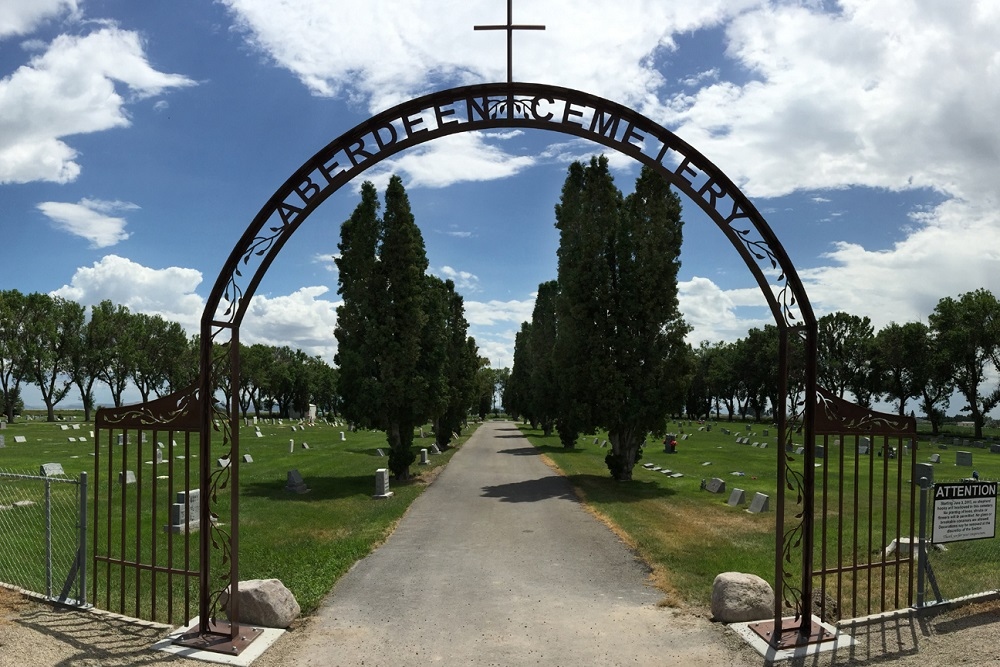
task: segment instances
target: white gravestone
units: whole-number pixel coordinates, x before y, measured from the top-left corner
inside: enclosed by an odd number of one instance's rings
[[[436,443],[433,443],[430,448],[430,452],[433,454],[440,454],[441,450],[440,449]]]
[[[375,475],[375,493],[372,498],[379,499],[386,499],[392,496],[393,492],[389,490],[389,471],[383,468],[381,469],[377,469]]]
[[[420,450],[421,456],[420,465],[428,465],[430,462],[428,456],[428,451],[425,447]]]
[[[44,477],[61,476],[65,476],[65,473],[60,463],[47,463],[41,465],[39,474]]]
[[[301,444],[301,448],[305,450],[309,450],[311,448],[310,447],[307,442],[304,442],[304,440]]]
[[[193,489],[187,492],[179,491],[176,495],[176,502],[171,505],[171,524],[164,527],[165,531],[174,533],[197,532],[200,527],[200,489]]]
[[[340,440],[343,441],[341,442],[346,441],[345,433],[342,431],[340,431]]]
[[[161,449],[156,449],[155,452],[155,461],[158,465],[159,464],[163,463],[164,461],[163,453]]]
[[[385,455],[382,449],[381,448],[377,448],[379,449],[376,449],[376,452],[379,457],[384,457]]]
[[[253,459],[251,455],[249,454],[244,454],[242,458],[244,463],[253,463]]]
[[[18,435],[19,436],[14,436],[14,442],[17,443],[26,443],[26,438],[27,437]]]
[[[127,484],[132,484],[136,483],[136,479],[134,471],[128,469],[125,473],[119,472],[118,481],[118,485]]]
[[[220,468],[228,468],[230,464],[230,459],[227,457],[217,459],[217,466]]]
[[[289,444],[289,453],[293,453],[294,451],[294,440],[292,439],[290,439]]]

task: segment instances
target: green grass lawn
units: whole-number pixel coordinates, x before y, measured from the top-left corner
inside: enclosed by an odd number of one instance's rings
[[[776,527],[775,521],[777,458],[775,430],[764,438],[765,425],[752,425],[753,442],[768,442],[767,450],[735,443],[735,436],[747,434],[745,423],[719,423],[710,431],[699,431],[697,423],[685,427],[690,439],[679,439],[676,454],[665,453],[661,442],[650,439],[629,483],[612,481],[603,460],[608,450],[599,447],[606,433],[579,438],[576,450],[563,449],[556,435],[547,437],[522,425],[522,431],[568,478],[595,511],[615,526],[652,566],[657,584],[665,591],[667,604],[686,603],[705,606],[710,598],[712,581],[720,572],[737,571],[756,574],[773,583],[775,576]],[[852,467],[844,472],[844,492],[851,501],[855,482],[859,490],[858,544],[855,548],[850,501],[844,506],[844,534],[839,533],[840,508],[832,495],[829,500],[826,542],[828,563],[836,557],[838,547],[861,564],[881,560],[883,526],[890,542],[897,531],[894,515],[884,515],[877,492],[870,523],[868,519],[867,489],[874,476],[877,490],[884,476],[883,458],[863,456],[856,483]],[[933,553],[931,560],[945,596],[951,598],[999,587],[1000,542],[993,540],[949,544],[948,552]],[[954,466],[956,446],[944,450],[923,441],[917,449],[917,462],[927,462],[932,453],[941,454],[941,463],[935,466],[936,481],[956,481],[968,476],[972,469]],[[986,449],[974,449],[974,466],[982,479],[1000,480],[1000,457]],[[836,487],[840,480],[836,464],[839,448],[831,448],[827,468],[817,468],[817,483],[826,472],[828,483]],[[756,492],[770,495],[771,512],[753,515],[744,511]],[[726,493],[714,494],[701,489],[701,482],[716,477],[726,481]],[[748,503],[732,508],[726,503],[733,488],[744,489]],[[895,502],[896,459],[890,460],[888,506]],[[642,467],[647,462],[685,475],[674,479]],[[816,567],[821,563],[823,538],[817,521]],[[787,526],[794,520],[794,493],[786,502]],[[909,459],[905,459],[903,489],[909,489]],[[866,574],[855,583],[859,591],[868,589]],[[904,519],[899,535],[909,535],[909,526]],[[845,578],[843,584],[849,591],[854,584]],[[822,510],[822,498],[817,498],[817,511]],[[723,426],[733,431],[729,436],[722,433]]]
[[[455,450],[432,456],[430,466],[419,465],[419,448],[431,446],[433,437],[415,438],[418,461],[410,468],[414,478],[404,482],[391,482],[392,499],[373,500],[375,469],[387,467],[388,459],[377,456],[376,448],[388,449],[383,432],[346,432],[346,443],[339,439],[343,427],[320,425],[293,432],[287,420],[284,425],[261,424],[262,438],[255,437],[253,426],[241,429],[241,454],[250,453],[255,462],[240,465],[239,579],[278,578],[294,593],[305,614],[315,609],[343,573],[385,539],[404,512]],[[95,476],[91,425],[81,425],[80,431],[62,430],[59,425],[34,421],[11,424],[3,432],[7,446],[0,450],[0,470],[37,474],[40,464],[57,461],[71,477],[87,470],[93,488]],[[136,458],[135,445],[129,449],[127,468],[142,476],[144,494],[150,495],[156,482],[157,512],[156,524],[145,502],[140,510],[142,530],[137,547],[135,529],[126,528],[125,554],[133,558],[137,552],[149,563],[155,538],[157,564],[180,563],[183,536],[164,532],[171,500],[167,480],[156,480],[148,460],[153,459],[151,441]],[[5,549],[38,551],[33,544],[42,540],[37,525],[4,537]],[[121,487],[115,484],[112,499],[112,552],[118,555],[121,509]],[[141,616],[153,615],[145,597],[135,610],[133,579],[125,578],[125,613]],[[298,469],[310,491],[302,496],[285,490],[288,470]],[[163,616],[166,603],[166,582],[162,574],[156,582],[161,591],[156,616]],[[111,574],[111,602],[116,605],[122,592],[116,569]],[[128,485],[125,515],[132,520],[136,486]],[[16,484],[41,489],[39,482],[2,482],[10,496]],[[176,599],[184,597],[184,583],[176,580],[171,588]],[[197,486],[197,461],[194,452],[189,489]],[[108,518],[106,495],[99,509],[102,525]],[[227,504],[223,499],[214,509],[227,521]],[[83,435],[88,442],[71,444],[66,439]],[[107,589],[101,587],[97,606],[103,606]],[[13,443],[14,435],[26,436],[27,443]],[[474,429],[473,425],[455,445],[460,446]],[[183,461],[175,460],[175,476],[180,474]],[[213,459],[223,454],[214,440]],[[166,474],[166,464],[159,464],[157,475]],[[178,480],[172,491],[184,490],[185,485]],[[108,471],[100,470],[102,484],[107,481]],[[295,440],[295,452],[289,453],[289,440]],[[197,534],[191,537],[197,559]],[[310,450],[301,449],[301,441],[309,442]],[[213,556],[213,577],[219,572]],[[37,584],[27,587],[44,592]],[[0,514],[0,526],[17,525],[4,523]],[[87,520],[94,518],[92,506]]]

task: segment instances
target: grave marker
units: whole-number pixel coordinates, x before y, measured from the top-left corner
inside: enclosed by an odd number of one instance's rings
[[[940,463],[940,454],[935,453],[930,456],[930,462],[934,464]]]
[[[375,493],[373,496],[374,499],[385,499],[390,498],[393,494],[393,492],[389,490],[389,470],[382,468],[376,470],[375,477]]]
[[[65,476],[65,473],[60,463],[47,463],[41,465],[39,474],[44,477],[61,476]]]
[[[164,527],[164,531],[173,533],[196,532],[200,529],[200,489],[192,489],[190,492],[178,491],[176,495],[176,502],[171,505],[171,524]]]
[[[17,443],[26,443],[26,437],[24,436],[16,435],[18,436],[14,436],[14,442]]]
[[[706,484],[705,489],[712,493],[725,493],[726,489],[726,482],[719,478],[711,478]]]
[[[376,449],[376,452],[379,457],[384,457],[385,455],[382,449],[381,448],[377,448],[379,449]]]
[[[301,444],[301,448],[305,450],[309,450],[311,448],[310,447],[307,442],[304,442],[304,440]]]
[[[930,463],[915,463],[915,476],[913,481],[917,482],[922,478],[926,478],[929,484],[934,482],[934,466]]]
[[[253,463],[253,459],[251,455],[249,454],[244,454],[242,458],[243,462],[246,463]]]
[[[119,471],[118,480],[118,485],[128,484],[132,484],[136,483],[136,479],[134,471],[128,470],[123,473]]]
[[[217,459],[217,466],[220,468],[228,468],[230,464],[230,459],[227,457]]]
[[[972,453],[967,451],[956,451],[956,466],[966,466],[971,467],[973,464]]]
[[[340,431],[340,439],[342,442],[346,441],[345,433],[342,431]]]
[[[440,449],[436,443],[433,443],[430,448],[431,453],[434,454],[440,454],[441,450]]]
[[[68,437],[67,440],[70,443],[76,443],[77,441],[78,440],[74,437]]]
[[[304,494],[310,492],[297,468],[287,472],[287,480],[285,490],[300,494]]]
[[[428,455],[428,451],[427,448],[421,448],[420,453],[420,465],[427,465],[430,463]]]
[[[734,488],[731,493],[729,498],[727,504],[732,507],[741,506],[745,503],[745,491],[738,488]]]
[[[765,494],[757,492],[754,497],[748,510],[749,513],[760,513],[769,511],[769,496]]]

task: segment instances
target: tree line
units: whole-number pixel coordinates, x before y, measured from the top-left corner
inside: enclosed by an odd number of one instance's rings
[[[137,389],[144,402],[180,390],[197,380],[199,369],[200,336],[188,336],[181,325],[159,316],[133,312],[106,299],[88,310],[74,301],[39,293],[24,294],[16,290],[0,290],[0,411],[10,423],[23,413],[22,389],[27,385],[38,386],[49,420],[54,422],[57,405],[76,393],[84,409],[84,421],[90,421],[96,405],[94,388],[99,384],[106,386],[116,407],[123,405],[123,396],[130,385]],[[340,417],[339,370],[321,358],[287,346],[241,343],[240,383],[238,401],[242,416],[307,414],[310,403],[323,415]],[[475,395],[470,407],[484,417],[492,407],[494,370],[480,365],[475,378]],[[228,402],[233,393],[226,376],[217,380],[218,389]]]

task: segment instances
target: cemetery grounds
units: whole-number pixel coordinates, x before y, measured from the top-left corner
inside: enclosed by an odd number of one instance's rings
[[[653,582],[665,594],[661,605],[706,616],[712,581],[720,571],[743,571],[774,579],[774,514],[752,514],[727,504],[728,494],[713,494],[701,488],[701,481],[715,477],[744,490],[748,501],[758,492],[775,497],[775,437],[754,439],[769,442],[767,450],[734,443],[741,424],[720,424],[711,432],[687,422],[675,454],[666,454],[660,441],[650,438],[630,484],[613,482],[604,464],[604,433],[581,437],[575,449],[565,450],[554,435],[547,438],[522,426],[523,432],[551,466],[565,474],[595,516],[606,523],[651,566]],[[375,450],[386,447],[383,433],[346,433],[346,443],[339,440],[343,427],[320,425],[292,433],[291,422],[260,425],[263,437],[255,438],[252,425],[241,436],[242,453],[251,453],[254,463],[241,465],[241,579],[278,577],[294,592],[305,614],[315,609],[340,575],[384,540],[412,501],[455,452],[432,456],[430,466],[413,465],[414,480],[392,484],[394,502],[372,502],[374,469],[386,466]],[[70,444],[64,424],[20,421],[5,428],[5,447],[0,450],[0,471],[36,474],[41,463],[60,462],[69,477],[91,467],[92,439]],[[993,600],[930,613],[919,625],[924,636],[920,646],[921,664],[961,663],[969,646],[980,641],[995,647],[1000,606]],[[996,539],[950,545],[931,559],[945,598],[998,589],[1000,553]],[[0,588],[0,666],[6,649],[18,646],[10,619],[33,614],[40,620],[49,612]],[[919,462],[938,452],[943,462],[935,467],[936,481],[954,481],[968,476],[970,471],[953,465],[955,446],[944,452],[923,442],[917,454]],[[1000,456],[977,448],[974,466],[982,480],[1000,479]],[[39,536],[30,532],[3,538],[6,555],[32,553]],[[102,661],[117,665],[108,649],[117,633],[136,639],[136,630],[102,624]],[[297,497],[284,490],[287,470],[299,469],[311,492]],[[643,467],[646,462],[684,475],[676,478]],[[413,441],[416,451],[434,441],[430,437]],[[953,644],[950,633],[970,634],[970,638]],[[904,635],[896,658],[909,655]],[[13,435],[25,435],[26,443],[14,443]],[[39,588],[39,584],[13,582],[26,588]],[[724,435],[721,426],[730,426],[734,435]],[[0,557],[0,568],[11,569],[4,557]],[[302,440],[309,440],[309,450],[300,449]],[[981,653],[975,664],[988,664]],[[1,482],[10,489],[21,483]],[[39,651],[37,635],[30,640]],[[0,581],[10,582],[0,569]],[[45,629],[45,620],[33,625]]]

